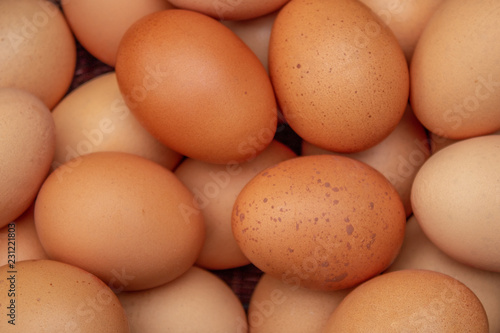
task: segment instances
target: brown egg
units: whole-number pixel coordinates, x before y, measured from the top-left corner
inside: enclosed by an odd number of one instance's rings
[[[268,58],[269,42],[272,26],[277,15],[277,11],[269,14],[252,19],[235,21],[222,21],[222,23],[232,30],[235,34],[243,40],[257,56],[267,71],[268,71]]]
[[[425,270],[404,270],[389,273],[373,278],[359,286],[349,293],[334,311],[327,324],[324,333],[361,332],[385,333],[418,332],[437,332],[444,333],[467,332],[488,332],[488,321],[484,308],[475,294],[462,283],[451,277],[441,273]]]
[[[151,13],[172,8],[174,7],[165,0],[135,0],[123,2],[124,1],[108,0],[104,1],[96,0],[71,0],[69,1],[61,1],[63,11],[72,30],[80,43],[95,57],[110,66],[114,66],[116,61],[116,55],[120,41],[127,29],[139,19]]]
[[[387,24],[394,34],[402,48],[405,54],[407,61],[410,62],[417,42],[421,34],[427,23],[443,0],[399,0],[395,1],[383,0],[360,0],[371,9]]]
[[[500,273],[496,273],[477,269],[460,263],[451,258],[438,249],[425,235],[421,229],[414,215],[407,221],[405,237],[401,251],[396,259],[386,272],[397,271],[407,269],[426,269],[446,274],[454,278],[463,283],[474,292],[484,306],[486,313],[488,317],[490,333],[500,332],[500,297]]]
[[[364,163],[343,156],[318,155],[293,158],[266,169],[251,180],[240,193],[235,203],[232,216],[232,227],[235,238],[243,252],[252,263],[266,273],[287,283],[294,283],[307,288],[326,290],[336,290],[352,287],[385,270],[396,256],[403,240],[406,220],[404,208],[398,193],[384,176]]]
[[[67,24],[63,15],[57,6],[49,0],[1,0],[0,5],[0,74],[0,87],[14,87],[28,91],[42,100],[49,109],[53,108],[64,95],[70,86],[76,66],[76,48],[74,38],[70,29]]]
[[[428,23],[418,42],[411,65],[411,94],[410,99],[414,112],[425,127],[435,134],[452,139],[463,139],[492,133],[500,129],[500,95],[498,90],[500,85],[500,45],[497,38],[500,33],[500,8],[497,0],[476,1],[456,0],[454,1],[445,1],[438,9]]]
[[[228,28],[221,23],[205,15],[187,10],[173,9],[151,14],[135,23],[127,32],[121,42],[117,57],[116,72],[119,86],[127,104],[145,128],[167,146],[186,156],[212,163],[224,164],[244,161],[252,157],[255,150],[261,151],[272,141],[277,125],[277,109],[273,90],[269,77],[256,55]]]
[[[169,169],[173,169],[180,161],[182,156],[163,145],[141,126],[127,107],[119,90],[115,72],[99,75],[91,80],[84,83],[67,95],[54,109],[52,113],[56,127],[56,149],[53,164],[53,169],[70,160],[89,153],[101,151],[120,151],[135,154],[149,159]]]
[[[33,202],[41,185],[49,172],[51,162],[54,155],[55,141],[55,133],[54,122],[49,109],[40,99],[28,92],[14,88],[0,88],[0,131],[2,139],[0,143],[0,228],[13,221],[26,211]]]
[[[106,284],[93,275],[79,268],[60,262],[49,260],[29,260],[16,263],[14,272],[8,265],[0,267],[0,290],[5,291],[0,294],[0,302],[3,314],[0,324],[0,332],[80,332],[125,333],[129,332],[129,326],[124,310],[115,294]]]
[[[335,309],[344,297],[349,293],[350,289],[346,289],[337,291],[321,291],[302,288],[298,285],[288,284],[283,281],[264,274],[259,281],[252,294],[248,312],[248,320],[251,333],[300,333],[304,332],[313,333],[321,333],[327,321]]]
[[[42,246],[51,258],[80,267],[96,275],[117,290],[135,290],[155,287],[172,280],[188,270],[194,263],[201,249],[204,237],[204,226],[202,216],[193,205],[193,195],[175,176],[172,172],[151,161],[132,154],[117,152],[99,152],[86,155],[62,165],[49,176],[40,190],[35,206],[35,223]]]
[[[464,140],[456,140],[443,137],[430,132],[429,134],[430,138],[431,151],[432,153],[433,154],[442,149],[452,144]],[[500,130],[492,134],[496,135],[500,135]]]
[[[231,219],[232,209],[238,195],[244,186],[256,175],[264,169],[282,161],[296,156],[294,152],[282,143],[273,141],[265,150],[254,156],[252,160],[244,163],[228,165],[212,164],[192,159],[186,159],[175,169],[175,174],[194,194],[194,205],[200,209],[205,222],[206,236],[202,250],[196,262],[199,266],[211,269],[229,269],[249,264],[250,262],[241,251],[233,236],[231,228]]]
[[[373,147],[361,152],[348,154],[343,154],[327,151],[311,144],[306,141],[302,141],[302,155],[335,154],[353,158],[371,166],[383,174],[395,187],[402,199],[404,204],[407,217],[411,215],[412,211],[410,198],[411,194],[411,188],[414,178],[420,167],[429,157],[430,151],[426,131],[413,114],[410,107],[408,106],[403,117],[397,126],[391,134],[381,142]]]
[[[127,314],[130,323],[131,333],[195,332],[214,333],[225,332],[244,333],[248,331],[245,312],[241,303],[234,293],[225,282],[209,271],[197,267],[193,267],[184,274],[175,280],[166,284],[146,290],[134,292],[124,292],[117,295]]]
[[[390,134],[402,117],[408,101],[409,86],[408,67],[402,50],[390,29],[366,6],[355,0],[322,0],[311,2],[307,0],[292,0],[281,9],[274,23],[269,44],[269,71],[281,109],[289,125],[305,140],[324,149],[341,152],[358,152],[374,146]]]
[[[464,140],[453,144],[435,153],[426,161],[417,174],[412,189],[412,201],[413,211],[424,232],[435,245],[451,257],[458,261],[481,269],[500,272],[500,203],[500,135],[490,135]]]
[[[252,0],[217,0],[213,1],[193,0],[168,0],[177,7],[190,10],[206,14],[220,20],[245,20],[252,19],[266,15],[277,10],[290,0],[270,0],[266,1]]]
[[[35,227],[34,220],[34,211],[32,205],[26,212],[17,219],[0,229],[0,266],[17,261],[41,259],[48,259],[48,257],[40,243]]]

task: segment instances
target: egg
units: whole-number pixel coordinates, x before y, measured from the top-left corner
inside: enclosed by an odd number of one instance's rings
[[[251,333],[297,333],[301,332],[316,333],[321,333],[327,321],[336,307],[341,301],[351,290],[347,289],[336,291],[318,291],[291,285],[286,283],[265,273],[260,279],[252,294],[248,312],[248,320]]]
[[[0,143],[0,189],[0,229],[17,218],[26,211],[33,202],[39,190],[49,171],[55,148],[55,126],[50,111],[44,103],[34,95],[26,91],[15,88],[0,88],[0,131],[2,139]]]
[[[370,148],[380,142],[392,132],[402,117],[408,102],[409,86],[408,66],[402,50],[392,32],[368,7],[355,0],[322,0],[311,2],[307,0],[291,0],[280,10],[273,26],[269,44],[269,71],[279,105],[287,122],[301,138],[324,149],[346,153],[358,152]]]
[[[394,34],[406,56],[407,61],[410,63],[414,50],[419,38],[427,23],[443,0],[391,0],[360,0],[366,5],[372,9],[388,26]]]
[[[223,24],[208,16],[188,10],[172,9],[151,14],[141,19],[131,26],[122,39],[117,55],[116,72],[119,87],[129,108],[145,128],[162,143],[185,156],[212,163],[229,164],[241,162],[251,158],[254,151],[263,151],[274,137],[277,125],[277,108],[273,89],[268,75],[257,57],[244,42]]]
[[[0,5],[0,73],[0,87],[13,87],[27,91],[41,99],[50,110],[58,103],[70,87],[76,67],[76,47],[74,38],[64,16],[56,5],[48,0],[1,0]]]
[[[484,308],[475,294],[462,283],[445,274],[426,270],[407,269],[381,275],[370,280],[357,287],[347,295],[337,307],[328,321],[323,333],[362,332],[384,333],[417,332],[439,332],[443,333],[466,332],[488,332],[488,322]]]
[[[171,171],[147,159],[132,154],[120,152],[95,152],[67,162],[51,173],[41,188],[35,203],[35,223],[41,244],[51,259],[68,263],[89,271],[113,287],[115,291],[145,289],[154,287],[175,279],[192,266],[200,252],[205,234],[203,219],[197,208],[193,206],[193,195]]]
[[[454,278],[463,283],[474,292],[484,307],[488,317],[490,333],[500,332],[500,297],[500,273],[491,272],[477,269],[467,265],[462,264],[451,258],[438,249],[425,235],[420,227],[416,218],[413,215],[408,221],[406,227],[406,233],[402,248],[398,256],[394,262],[385,272],[397,271],[407,269],[426,269],[446,274]]]
[[[70,160],[92,152],[105,151],[120,151],[135,154],[151,160],[171,170],[181,161],[182,155],[170,149],[159,142],[146,130],[140,124],[131,113],[120,92],[114,71],[97,76],[82,84],[70,93],[53,109],[52,113],[56,128],[56,147],[52,167],[55,168]]]
[[[397,190],[403,202],[407,217],[411,215],[412,211],[411,204],[411,188],[414,179],[420,167],[427,159],[430,155],[430,151],[426,131],[413,114],[411,107],[408,106],[403,117],[391,134],[381,142],[375,146],[361,152],[348,154],[343,154],[332,152],[318,147],[311,144],[306,141],[302,141],[302,155],[333,154],[341,155],[361,161],[371,166],[383,174]]]
[[[240,191],[253,177],[266,168],[282,161],[297,156],[294,152],[283,144],[274,140],[265,150],[255,155],[253,159],[244,163],[228,165],[213,164],[192,159],[186,159],[175,169],[175,174],[194,194],[194,205],[200,209],[205,223],[206,235],[203,247],[195,264],[210,269],[229,269],[249,264],[250,262],[241,251],[233,236],[231,228],[231,214],[234,203]]]
[[[48,256],[43,249],[38,238],[34,222],[34,211],[32,205],[29,209],[18,218],[4,227],[0,229],[0,266],[6,265],[11,262],[27,260],[44,259],[48,259]]]
[[[277,10],[290,0],[270,0],[266,1],[252,0],[241,1],[243,0],[216,0],[212,1],[192,0],[170,0],[171,3],[177,7],[202,13],[220,20],[245,20],[257,18],[268,14]]]
[[[267,71],[268,71],[268,59],[269,41],[273,24],[278,12],[276,11],[269,14],[252,19],[233,21],[225,20],[221,22],[229,28],[240,38],[244,41],[257,56]]]
[[[485,270],[500,272],[500,203],[500,135],[489,135],[460,141],[441,149],[427,160],[416,175],[412,189],[411,198],[414,213],[423,231],[438,248],[451,257],[460,262]]]
[[[464,140],[456,140],[443,137],[431,132],[430,134],[429,132],[432,155],[433,154],[442,149],[452,144]],[[496,135],[500,135],[500,130],[492,134]]]
[[[426,26],[417,44],[411,64],[411,93],[410,100],[415,114],[425,127],[437,135],[456,140],[489,134],[500,129],[500,95],[498,91],[500,84],[500,46],[497,41],[500,30],[500,7],[497,0],[478,1],[456,0],[454,1],[445,1],[437,10]]]
[[[235,239],[243,252],[252,263],[264,272],[287,283],[317,290],[338,290],[352,287],[378,274],[388,267],[396,256],[403,241],[406,217],[402,202],[396,190],[384,176],[370,166],[356,160],[341,156],[316,155],[297,157],[284,161],[264,170],[252,179],[239,194],[234,205],[232,216],[232,228]]]
[[[138,0],[125,2],[112,0],[101,1],[93,0],[73,0],[69,1],[61,1],[62,8],[65,16],[73,32],[80,43],[94,56],[101,61],[113,67],[116,61],[116,55],[120,41],[127,29],[137,20],[151,13],[172,8],[174,7],[166,0]]]
[[[28,260],[16,263],[14,272],[6,265],[0,267],[0,290],[5,291],[0,294],[0,304],[3,310],[3,317],[0,323],[0,331],[5,332],[84,332],[125,333],[129,332],[128,321],[122,306],[110,287],[93,275],[77,267],[56,261],[48,260]]]
[[[130,333],[193,332],[217,333],[224,332],[247,333],[248,327],[245,312],[242,305],[234,293],[225,282],[212,273],[199,267],[192,267],[184,274],[175,280],[160,286],[146,290],[133,292],[123,292],[118,294],[119,299],[125,310],[130,324]]]

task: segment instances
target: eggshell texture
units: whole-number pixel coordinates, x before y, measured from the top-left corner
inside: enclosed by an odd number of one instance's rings
[[[349,293],[334,311],[327,324],[324,333],[361,332],[385,333],[416,332],[440,332],[444,333],[465,332],[488,332],[488,321],[483,307],[476,295],[462,283],[447,275],[436,272],[424,270],[404,270],[389,273],[376,277],[362,284]]]
[[[500,135],[490,135],[461,141],[444,148],[433,155],[426,161],[417,174],[412,189],[412,204],[414,213],[424,232],[437,247],[457,261],[482,269],[500,272]]]
[[[165,0],[130,0],[125,2],[113,0],[71,0],[71,1],[61,1],[62,8],[69,25],[80,43],[95,57],[110,66],[114,66],[116,61],[116,55],[120,41],[127,29],[139,19],[151,13],[172,8],[174,7]]]
[[[351,289],[347,289],[336,291],[320,291],[302,288],[298,285],[294,285],[288,284],[283,281],[264,274],[259,281],[255,288],[250,302],[248,316],[249,320],[250,332],[255,333],[297,333],[301,332],[316,333],[321,333],[327,321],[335,309],[341,301],[348,293]]]
[[[60,262],[49,260],[29,260],[16,263],[16,272],[12,281],[6,278],[12,276],[7,265],[0,267],[0,275],[4,278],[0,279],[0,304],[5,313],[11,299],[7,292],[12,282],[15,286],[15,325],[9,324],[10,317],[4,316],[0,322],[0,331],[5,332],[76,332],[89,333],[93,332],[112,333],[129,333],[129,326],[124,310],[116,296],[109,287],[95,276],[79,268]]]
[[[267,71],[268,71],[268,59],[269,41],[273,24],[278,12],[272,12],[272,13],[252,19],[235,21],[222,21],[223,24],[229,28],[240,38],[244,41],[257,56]]]
[[[53,165],[54,168],[74,158],[90,153],[100,151],[120,151],[135,154],[149,159],[169,169],[173,169],[180,161],[182,157],[179,153],[173,151],[159,142],[146,130],[140,124],[131,113],[120,92],[114,71],[99,76],[81,85],[65,97],[54,109],[52,113],[56,127],[56,147]]]
[[[200,251],[204,237],[204,226],[202,216],[193,205],[193,195],[175,176],[172,172],[151,161],[135,155],[116,152],[100,152],[86,155],[62,165],[49,176],[41,188],[35,204],[35,223],[43,247],[51,258],[80,267],[94,274],[118,290],[135,290],[155,287],[172,280],[188,270],[194,263]]]
[[[187,9],[205,14],[221,20],[245,20],[252,19],[266,15],[277,10],[290,0],[270,0],[266,1],[252,0],[217,0],[213,1],[193,0],[169,0],[172,4],[179,8]]]
[[[227,269],[246,265],[250,263],[240,249],[234,238],[231,228],[231,217],[232,209],[238,195],[244,186],[255,176],[264,169],[282,161],[297,156],[294,152],[283,144],[274,140],[266,149],[247,162],[238,164],[226,165],[212,164],[189,158],[183,161],[175,171],[175,175],[194,193],[194,205],[200,209],[205,222],[206,236],[202,250],[196,262],[200,266],[210,269]]]
[[[403,239],[406,220],[403,204],[397,192],[384,176],[364,163],[343,156],[317,155],[298,157],[282,162],[261,172],[246,185],[237,198],[232,215],[232,227],[235,238],[243,252],[253,264],[273,277],[308,288],[326,290],[336,290],[352,287],[381,272],[388,267],[397,254]]]
[[[135,23],[127,32],[121,42],[117,57],[116,72],[119,86],[127,104],[145,128],[167,146],[186,156],[212,163],[222,164],[243,161],[251,157],[255,149],[262,151],[273,139],[277,123],[277,109],[273,89],[268,75],[257,57],[232,31],[221,23],[205,15],[187,10],[173,9],[151,14]]]
[[[8,264],[10,260],[21,261],[25,260],[48,259],[48,257],[40,243],[35,227],[34,220],[34,211],[32,205],[26,212],[17,219],[0,229],[0,266]]]
[[[244,333],[248,331],[245,312],[239,300],[226,283],[212,273],[197,267],[193,267],[184,274],[175,280],[159,287],[137,292],[125,292],[117,294],[128,316],[132,333],[140,333],[144,332],[153,333],[173,332],[194,333],[204,332],[209,333],[229,332]]]
[[[411,94],[410,98],[415,114],[426,128],[438,135],[452,139],[463,139],[491,133],[500,129],[500,96],[499,92],[500,82],[500,45],[497,41],[500,33],[500,4],[494,0],[476,1],[457,0],[443,2],[428,23],[418,42],[411,65]]]
[[[356,0],[322,0],[311,2],[307,0],[292,0],[281,9],[274,23],[269,44],[269,70],[281,110],[290,126],[305,140],[324,149],[341,152],[358,152],[374,146],[390,134],[402,117],[408,101],[409,85],[408,67],[402,50],[390,29],[366,6]]]
[[[311,144],[306,141],[302,141],[302,155],[337,154],[356,159],[371,166],[383,174],[397,190],[403,202],[407,217],[411,215],[412,211],[411,204],[411,188],[414,179],[420,167],[427,159],[430,155],[430,150],[425,130],[415,117],[410,107],[407,108],[403,117],[395,129],[390,135],[377,145],[362,152],[347,154],[343,154],[327,151]]]
[[[454,143],[464,140],[464,139],[460,140],[456,140],[447,138],[437,135],[434,133],[430,132],[429,134],[432,154],[433,154],[442,149]],[[500,135],[500,130],[492,134],[496,135]]]
[[[0,8],[0,87],[14,87],[28,91],[42,100],[49,109],[53,108],[64,95],[70,86],[76,65],[76,48],[74,38],[61,11],[53,2],[46,0],[1,0]]]
[[[366,5],[386,23],[393,32],[406,56],[407,61],[410,62],[416,45],[421,34],[427,23],[443,0],[399,0],[395,1],[381,0],[360,0]]]
[[[386,272],[397,271],[407,269],[426,269],[446,274],[458,280],[463,283],[474,292],[481,302],[484,307],[488,317],[490,333],[500,332],[500,297],[500,273],[496,273],[477,269],[460,263],[451,258],[438,249],[425,235],[421,229],[414,215],[407,221],[405,237],[401,251],[396,259]]]
[[[33,202],[41,185],[49,172],[51,162],[54,155],[55,143],[55,129],[53,119],[47,106],[38,98],[32,94],[16,88],[0,88],[0,189],[0,228],[11,222],[25,212]]]

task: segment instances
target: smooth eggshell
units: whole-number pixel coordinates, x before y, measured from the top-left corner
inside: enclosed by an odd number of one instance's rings
[[[431,149],[432,154],[433,154],[442,149],[452,144],[464,140],[456,140],[447,138],[437,135],[431,132],[429,133]],[[500,135],[500,130],[492,134],[496,135]]]
[[[4,314],[0,324],[0,332],[76,332],[129,333],[128,321],[125,312],[118,299],[109,286],[95,276],[79,268],[60,262],[49,260],[30,260],[17,262],[14,273],[9,273],[8,265],[0,267],[0,291],[0,301]],[[13,298],[15,302],[15,325],[8,324],[9,317],[5,315],[6,309]],[[7,291],[10,286],[10,282],[7,278],[14,275],[15,297],[9,298]]]
[[[58,103],[68,90],[72,81],[76,65],[76,47],[74,38],[63,14],[53,2],[46,0],[1,0],[0,8],[0,87],[14,87],[28,91],[39,98],[51,109]]]
[[[384,333],[419,332],[437,332],[444,333],[469,332],[488,333],[488,320],[483,306],[477,297],[467,286],[450,276],[437,272],[425,270],[414,270],[410,269],[383,274],[368,281],[357,287],[347,295],[335,310],[329,320],[323,333],[363,332]]]
[[[151,13],[172,8],[174,7],[166,0],[129,0],[125,2],[114,0],[71,0],[67,1],[61,1],[63,12],[74,34],[83,47],[99,60],[113,67],[116,61],[116,55],[121,39],[128,28],[139,19]]]
[[[248,319],[251,333],[300,333],[304,332],[313,333],[321,333],[327,321],[335,309],[341,301],[351,290],[347,289],[336,291],[321,291],[302,288],[297,285],[291,285],[265,274],[264,274],[259,281],[252,294],[248,312]]]
[[[194,263],[201,249],[205,234],[202,216],[193,204],[193,195],[169,170],[149,160],[132,154],[117,152],[99,152],[82,156],[66,163],[51,173],[41,188],[35,204],[35,223],[41,243],[50,258],[78,266],[94,274],[119,291],[151,288],[172,280],[188,270]]]
[[[0,266],[6,265],[11,260],[20,261],[27,260],[48,259],[48,256],[45,252],[39,240],[34,223],[34,213],[33,206],[30,206],[26,212],[17,219],[0,229]]]
[[[411,215],[412,211],[411,204],[411,188],[414,179],[419,169],[430,155],[430,151],[426,131],[413,114],[410,107],[408,106],[403,117],[397,126],[391,134],[381,142],[373,147],[361,152],[349,154],[343,154],[327,151],[311,144],[306,141],[302,141],[302,155],[333,154],[337,154],[356,159],[371,166],[383,174],[394,186],[403,200],[407,217]]]
[[[431,156],[421,168],[417,174],[412,189],[412,201],[413,211],[424,232],[435,245],[451,257],[458,261],[481,269],[500,272],[500,135],[490,135],[460,141],[443,148]]]
[[[49,109],[40,99],[28,92],[15,88],[0,88],[0,131],[2,139],[0,143],[0,228],[11,222],[25,212],[33,202],[39,190],[49,171],[55,148],[55,128],[53,119]]]
[[[213,164],[187,158],[175,169],[175,174],[194,194],[195,206],[199,208],[204,218],[206,230],[206,236],[202,250],[196,262],[199,266],[211,269],[227,269],[246,265],[250,263],[240,249],[234,238],[231,228],[231,217],[232,209],[238,195],[244,186],[256,175],[264,169],[282,161],[297,156],[288,147],[274,140],[270,145],[251,160],[240,164],[226,165]]]
[[[272,141],[277,127],[277,107],[273,89],[268,75],[257,57],[244,42],[223,24],[205,15],[188,10],[172,9],[151,14],[137,21],[125,34],[120,45],[117,58],[116,71],[119,87],[130,109],[147,130],[167,146],[186,156],[212,163],[224,164],[243,161],[251,157],[255,149],[261,151]]]
[[[252,0],[215,0],[211,1],[197,0],[170,0],[171,3],[177,7],[202,13],[211,16],[220,20],[247,20],[257,18],[266,15],[279,9],[290,0],[270,0],[266,1]]]
[[[290,126],[305,140],[326,150],[349,153],[365,150],[377,144],[390,134],[402,117],[408,102],[409,86],[408,65],[398,42],[390,30],[368,7],[356,0],[320,0],[312,2],[308,0],[292,0],[280,10],[272,28],[269,46],[269,71],[281,110]]]
[[[53,109],[52,113],[56,128],[56,147],[54,159],[52,164],[54,168],[72,159],[89,153],[101,151],[120,151],[138,155],[151,160],[169,169],[173,169],[180,161],[182,156],[160,143],[147,131],[140,124],[131,113],[120,92],[114,71],[96,77],[84,83],[70,93]]]
[[[463,283],[474,292],[481,302],[484,307],[488,317],[490,333],[500,332],[500,297],[500,273],[493,272],[477,269],[467,265],[462,264],[451,258],[438,249],[425,235],[421,229],[414,215],[408,221],[406,227],[405,239],[399,255],[386,272],[397,271],[407,269],[426,269],[446,274],[454,278]]]
[[[250,261],[264,272],[287,283],[294,283],[307,288],[325,290],[338,290],[352,287],[378,274],[388,267],[397,254],[403,240],[406,216],[399,194],[384,176],[364,163],[342,156],[316,155],[293,158],[266,169],[253,178],[243,189],[236,200],[232,215],[232,229],[239,246]]]
[[[212,273],[201,268],[193,267],[184,274],[172,282],[147,290],[135,292],[125,292],[118,294],[119,299],[125,310],[129,319],[131,329],[130,333],[141,333],[145,332],[152,333],[174,332],[195,333],[220,333],[224,332],[245,333],[249,330],[244,309],[238,298],[225,282]]]
[[[410,100],[415,114],[425,127],[438,135],[452,139],[463,139],[492,133],[500,129],[500,96],[499,92],[500,82],[500,45],[497,40],[500,33],[500,4],[495,0],[475,1],[455,0],[445,2],[439,7],[423,31],[415,50],[411,65],[411,93]]]
[[[414,50],[419,38],[427,23],[443,0],[398,0],[394,1],[384,0],[360,0],[366,5],[386,23],[394,34],[406,56],[407,61],[410,63]]]

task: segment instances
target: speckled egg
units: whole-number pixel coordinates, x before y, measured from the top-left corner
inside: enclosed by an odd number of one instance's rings
[[[232,221],[233,233],[242,251],[252,263],[266,273],[286,282],[313,289],[334,290],[352,287],[374,276],[387,268],[396,256],[403,242],[406,219],[404,207],[396,190],[382,174],[364,163],[343,156],[317,155],[297,157],[280,163],[263,171],[251,180],[240,193],[233,208]]]

